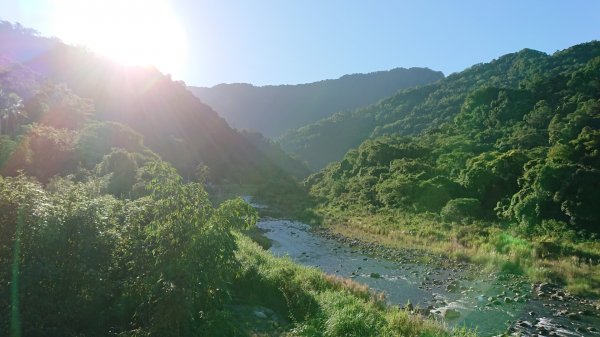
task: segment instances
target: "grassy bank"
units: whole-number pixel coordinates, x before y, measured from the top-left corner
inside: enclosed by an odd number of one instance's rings
[[[236,303],[248,303],[269,308],[278,314],[288,319],[289,324],[283,336],[321,336],[325,337],[372,336],[474,336],[474,333],[460,329],[450,331],[437,323],[396,308],[387,306],[381,294],[373,293],[365,286],[350,280],[324,274],[316,269],[300,266],[287,259],[275,258],[245,236],[238,236],[239,248],[236,255],[241,267],[240,271],[235,280],[233,298]]]
[[[308,222],[312,221],[316,221],[314,212],[308,211],[314,206],[313,202],[304,189],[298,184],[280,185],[276,186],[264,184],[222,184],[209,187],[211,201],[215,204],[219,204],[226,200],[242,196],[252,196],[252,201],[258,204],[268,205],[268,208],[258,210],[264,216],[283,218],[285,217],[290,218],[301,219]]]
[[[479,264],[490,270],[499,270],[509,273],[525,275],[533,281],[548,281],[563,285],[573,294],[596,297],[600,296],[600,241],[578,237],[575,233],[557,228],[549,228],[543,235],[529,236],[522,235],[517,228],[498,223],[479,221],[469,221],[465,223],[446,223],[436,214],[411,214],[389,211],[371,215],[358,214],[352,215],[328,209],[321,211],[325,219],[323,223],[337,233],[398,248],[416,248]]]

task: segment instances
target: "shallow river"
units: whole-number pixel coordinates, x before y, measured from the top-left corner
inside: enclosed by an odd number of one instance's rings
[[[265,235],[272,240],[271,252],[277,256],[288,256],[300,264],[317,267],[327,273],[351,278],[385,294],[389,303],[405,306],[410,302],[413,306],[421,308],[423,313],[452,326],[464,326],[476,330],[483,336],[491,336],[506,333],[517,335],[563,336],[600,336],[600,318],[598,309],[588,300],[575,298],[550,285],[534,285],[521,278],[478,271],[476,266],[459,263],[440,268],[441,263],[414,263],[416,259],[392,257],[384,250],[377,250],[351,240],[340,240],[313,232],[307,224],[285,220],[263,219],[257,225],[266,231]]]

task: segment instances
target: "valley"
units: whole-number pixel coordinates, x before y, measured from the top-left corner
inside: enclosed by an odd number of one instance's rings
[[[558,43],[556,33],[539,51],[521,45],[537,46],[531,38],[520,44],[507,44],[523,34],[507,34],[511,39],[488,39],[492,45],[502,45],[493,55],[480,43],[469,52],[461,50],[471,38],[437,44],[446,53],[425,52],[432,38],[456,27],[438,18],[430,32],[417,22],[396,30],[414,16],[373,3],[354,15],[376,19],[368,24],[356,21],[313,20],[325,12],[315,7],[303,17],[257,2],[260,12],[280,11],[269,19],[239,4],[221,8],[227,14],[217,21],[220,6],[164,0],[122,3],[90,0],[104,24],[93,24],[87,8],[48,3],[55,26],[68,25],[76,8],[83,21],[76,23],[90,45],[67,42],[16,23],[0,20],[0,336],[19,337],[433,337],[600,336],[600,41],[594,38]],[[267,78],[311,78],[301,84],[255,85]],[[311,44],[329,33],[329,52],[313,53]],[[160,55],[161,67],[180,65],[194,82],[185,83],[181,72],[169,73],[156,64]],[[243,75],[258,80],[213,84],[215,73],[228,80]],[[463,9],[455,13],[464,23],[481,17]],[[429,64],[414,66],[404,58],[414,54]],[[400,39],[420,32],[428,36],[403,44]],[[36,0],[19,11],[44,9]],[[131,64],[116,60],[115,54],[130,56]],[[388,27],[380,34],[366,34],[380,25]],[[271,27],[265,23],[274,18],[285,20]],[[227,25],[222,37],[212,33]],[[370,5],[383,11],[373,17]],[[125,19],[107,24],[119,14]],[[352,65],[363,73],[346,71]],[[346,43],[353,50],[338,50]],[[301,34],[288,34],[294,26]]]

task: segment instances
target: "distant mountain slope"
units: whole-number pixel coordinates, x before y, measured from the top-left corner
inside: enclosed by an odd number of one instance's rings
[[[351,134],[357,135],[358,125],[365,125],[363,137],[372,136],[345,154],[342,160],[330,164],[307,180],[312,194],[331,208],[363,214],[400,210],[411,213],[437,212],[448,222],[468,222],[468,218],[499,221],[508,220],[522,233],[547,237],[560,233],[561,241],[567,228],[600,234],[600,211],[597,206],[600,196],[600,42],[596,41],[574,46],[550,55],[529,50],[507,55],[487,64],[475,66],[434,85],[401,93],[370,108],[329,120],[304,130],[312,135],[341,134],[333,130],[355,127]],[[329,143],[323,136],[319,144],[307,142],[316,150]],[[406,136],[425,130],[417,135]],[[594,282],[597,292],[599,283]]]
[[[189,92],[183,84],[175,81],[153,68],[135,67],[123,67],[83,49],[67,45],[56,39],[45,38],[6,22],[0,22],[0,60],[4,60],[0,68],[7,90],[20,96],[25,105],[39,105],[40,117],[33,122],[44,123],[43,117],[51,113],[53,97],[42,97],[44,82],[62,84],[66,91],[73,93],[73,100],[86,99],[90,102],[89,120],[114,121],[127,125],[142,135],[147,146],[175,166],[184,177],[194,179],[198,167],[208,166],[210,182],[221,184],[261,184],[272,182],[278,186],[293,185],[293,179],[275,164],[255,146],[232,128],[210,108]],[[59,119],[70,119],[72,114],[67,108]],[[57,122],[52,127],[65,127]],[[82,126],[69,126],[76,129]]]
[[[424,68],[397,68],[387,71],[380,71],[367,74],[359,74],[345,75],[338,79],[325,80],[308,84],[267,86],[258,87],[248,84],[221,84],[210,88],[200,87],[189,87],[192,92],[204,102],[212,107],[235,128],[245,128],[260,132],[268,137],[279,136],[287,130],[297,128],[329,116],[340,111],[353,110],[359,107],[370,105],[402,89],[434,82],[443,78],[443,73]]]
[[[260,133],[247,130],[239,130],[240,134],[246,138],[251,143],[282,169],[293,177],[299,181],[303,180],[309,176],[311,172],[306,165],[298,160],[291,157],[284,151],[281,148],[278,144],[267,138],[266,138]]]
[[[526,78],[529,82],[536,78],[543,78],[549,75],[548,71],[558,73],[587,60],[593,54],[588,51],[594,48],[574,46],[573,50],[581,52],[561,52],[551,56],[535,50],[525,49],[519,52],[505,55],[488,63],[475,65],[461,72],[453,74],[438,82],[429,85],[404,90],[376,104],[350,112],[340,113],[293,131],[288,132],[277,140],[285,151],[298,158],[307,162],[311,169],[320,169],[330,162],[340,160],[347,151],[358,146],[366,139],[387,134],[412,135],[451,121],[459,112],[462,104],[470,91],[480,87],[518,88]]]

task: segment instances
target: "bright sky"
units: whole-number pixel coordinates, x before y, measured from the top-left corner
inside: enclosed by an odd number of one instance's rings
[[[347,74],[416,66],[430,67],[448,74],[526,47],[550,53],[583,42],[600,39],[600,0],[534,0],[470,1],[416,0],[411,2],[396,0],[363,1],[355,0],[36,0],[1,0],[0,5],[0,18],[36,29],[46,36],[56,36],[70,43],[83,44],[126,63],[155,63],[161,70],[190,85],[214,85],[220,83],[245,82],[257,85],[303,83],[338,77]]]

